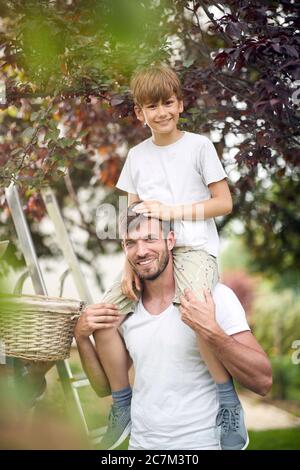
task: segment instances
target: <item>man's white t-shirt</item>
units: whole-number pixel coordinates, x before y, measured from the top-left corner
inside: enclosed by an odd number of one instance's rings
[[[140,200],[157,200],[168,205],[189,204],[210,199],[211,195],[208,186],[211,183],[219,181],[227,177],[213,144],[207,137],[197,134],[185,131],[182,137],[172,144],[165,146],[159,146],[153,143],[152,136],[131,149],[129,152],[116,186],[120,189],[139,196]],[[193,221],[175,221],[174,227],[177,246],[187,245],[201,247],[211,254],[217,257],[219,249],[219,239],[214,219]]]
[[[199,352],[195,332],[182,321],[179,309],[172,304],[164,311],[158,315],[148,313],[140,300],[134,313],[128,316],[120,327],[128,351],[133,361],[135,376],[131,409],[132,427],[129,448],[133,450],[170,449],[190,450],[207,449],[219,449],[219,445],[215,423],[218,406],[216,386]],[[216,321],[229,336],[250,329],[247,322],[244,309],[231,289],[219,283],[212,294],[216,305]]]

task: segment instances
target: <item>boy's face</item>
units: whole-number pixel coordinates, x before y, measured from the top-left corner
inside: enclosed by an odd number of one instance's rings
[[[137,117],[143,124],[146,123],[154,134],[172,134],[176,129],[180,114],[183,110],[183,101],[179,101],[176,96],[177,95],[172,95],[169,99],[164,102],[160,101],[156,103],[149,102],[144,104],[140,107],[136,105],[134,109]]]

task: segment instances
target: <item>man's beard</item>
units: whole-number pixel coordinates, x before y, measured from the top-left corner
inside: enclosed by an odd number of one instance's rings
[[[132,266],[134,270],[138,277],[142,280],[152,281],[158,278],[160,275],[166,268],[168,264],[170,255],[169,256],[169,252],[167,248],[167,244],[166,243],[166,248],[163,254],[156,271],[148,274],[147,273],[143,274],[139,273],[135,266]]]

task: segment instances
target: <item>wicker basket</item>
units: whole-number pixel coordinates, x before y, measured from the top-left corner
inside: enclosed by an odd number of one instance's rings
[[[75,324],[85,306],[84,302],[75,300],[37,295],[2,295],[0,297],[0,353],[11,356],[36,361],[55,361],[64,359],[69,357]]]

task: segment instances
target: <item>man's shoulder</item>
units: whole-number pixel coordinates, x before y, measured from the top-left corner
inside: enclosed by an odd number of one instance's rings
[[[216,307],[216,319],[221,327],[228,335],[232,335],[240,332],[250,330],[246,317],[246,313],[242,305],[237,296],[232,289],[222,283],[218,283],[215,288],[213,292],[213,296]]]
[[[237,296],[231,288],[220,282],[218,282],[215,287],[213,291],[213,297],[215,302],[219,304],[226,303],[226,304],[234,302],[234,303],[239,302],[239,300]]]

